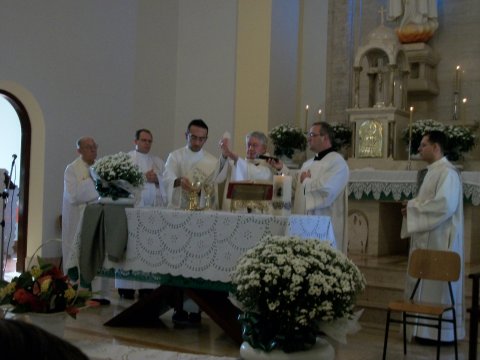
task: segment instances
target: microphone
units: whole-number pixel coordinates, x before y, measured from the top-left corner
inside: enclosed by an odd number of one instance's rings
[[[12,156],[14,160],[18,157],[16,156],[18,155],[14,154]]]

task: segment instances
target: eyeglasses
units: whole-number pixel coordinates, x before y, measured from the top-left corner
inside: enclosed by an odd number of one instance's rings
[[[195,141],[204,142],[207,140],[207,137],[199,137],[195,135],[193,135],[189,133],[188,136],[191,141]]]
[[[322,134],[318,134],[311,132],[310,131],[307,135],[307,137],[312,138],[319,136],[323,135]]]

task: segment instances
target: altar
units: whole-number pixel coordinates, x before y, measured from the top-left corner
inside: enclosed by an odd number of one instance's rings
[[[305,238],[314,238],[320,241],[328,241],[332,247],[336,247],[333,229],[329,216],[278,216],[259,214],[244,214],[209,211],[189,211],[154,208],[126,208],[128,239],[124,259],[114,262],[107,255],[103,265],[102,275],[114,274],[118,278],[158,283],[159,287],[149,296],[140,300],[104,324],[108,326],[144,326],[148,324],[158,324],[160,315],[180,301],[178,288],[182,288],[185,294],[191,299],[236,342],[241,343],[242,339],[238,320],[239,310],[228,300],[228,292],[232,289],[230,283],[230,275],[242,254],[259,243],[265,235],[293,235]]]
[[[231,273],[241,255],[260,242],[265,235],[295,235],[304,238],[314,238],[329,242],[335,249],[336,245],[332,224],[329,217],[296,215],[286,216],[277,216],[262,214],[245,214],[211,211],[188,211],[153,208],[125,208],[127,220],[128,238],[124,259],[119,262],[114,262],[106,258],[103,267],[103,271],[115,269],[117,277],[136,280],[163,283],[168,279],[181,278],[184,282],[191,278],[193,287],[210,287],[227,289]]]

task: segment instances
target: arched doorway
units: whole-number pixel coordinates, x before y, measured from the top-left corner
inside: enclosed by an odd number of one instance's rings
[[[17,256],[16,271],[24,271],[27,246],[28,205],[29,191],[30,164],[31,134],[31,125],[29,117],[24,105],[12,93],[0,89],[0,101],[9,105],[16,115],[6,121],[18,121],[20,125],[20,153],[14,155],[18,156],[19,162],[17,165],[19,169],[19,175],[16,184],[19,190],[17,214],[16,218],[18,221],[17,241],[16,250]],[[8,154],[8,149],[5,149],[1,152],[6,152],[9,157],[15,154]],[[4,127],[10,125],[5,122]]]

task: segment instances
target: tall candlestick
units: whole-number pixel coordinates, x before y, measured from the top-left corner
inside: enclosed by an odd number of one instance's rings
[[[318,112],[318,121],[321,121],[322,113],[322,109],[319,109]]]
[[[305,122],[304,126],[305,128],[305,132],[309,131],[308,130],[307,126],[308,124],[308,113],[309,105],[307,104],[305,108]]]
[[[408,154],[408,170],[410,170],[411,166],[411,155],[412,137],[412,129],[413,123],[412,125],[413,119],[413,115],[414,107],[412,106],[410,107],[409,126],[409,135]]]

